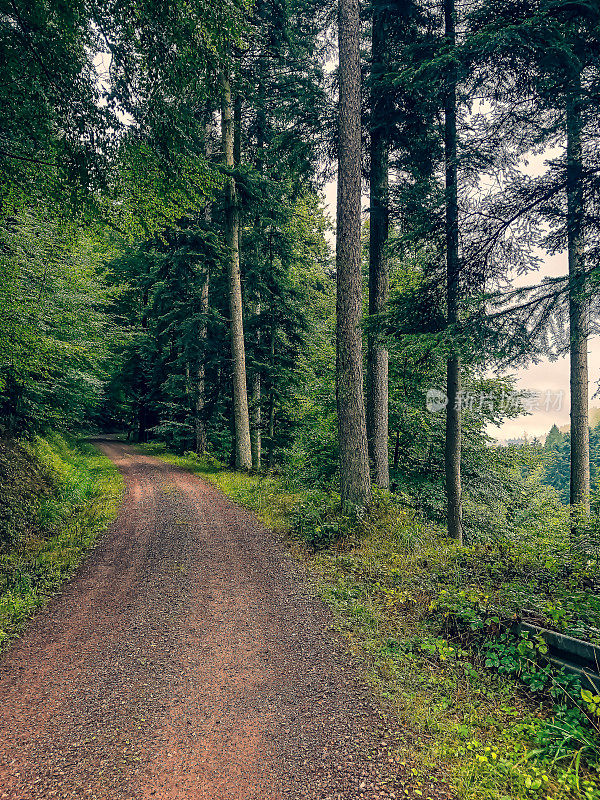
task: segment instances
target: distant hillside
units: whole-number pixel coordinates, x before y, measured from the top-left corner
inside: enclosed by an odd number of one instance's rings
[[[590,427],[594,427],[600,423],[600,408],[593,407],[589,409],[589,423]],[[570,430],[570,425],[567,424],[559,428],[561,433],[568,433]]]
[[[544,449],[554,457],[545,465],[545,480],[559,491],[563,503],[569,503],[570,469],[570,443],[569,426],[564,426],[559,429],[555,424],[545,438]],[[600,409],[594,407],[590,412],[590,473],[592,489],[597,489],[600,473]]]

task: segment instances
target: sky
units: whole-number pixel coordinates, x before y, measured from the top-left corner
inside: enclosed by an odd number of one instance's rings
[[[526,437],[530,440],[536,437],[543,439],[554,423],[561,427],[569,425],[569,361],[567,355],[554,361],[544,358],[539,363],[511,371],[516,378],[516,388],[532,393],[531,405],[532,413],[524,414],[504,422],[500,427],[490,426],[487,433],[502,442],[509,439]],[[515,286],[530,285],[544,277],[554,277],[567,274],[567,257],[564,253],[545,257],[538,272],[514,279]],[[600,378],[600,337],[591,337],[589,341],[588,358],[590,407],[600,407],[600,397],[594,398]],[[336,180],[327,183],[324,189],[325,205],[331,218],[335,220],[336,206]],[[547,155],[530,158],[526,171],[533,175],[541,173]],[[363,211],[366,216],[369,201],[363,198]]]

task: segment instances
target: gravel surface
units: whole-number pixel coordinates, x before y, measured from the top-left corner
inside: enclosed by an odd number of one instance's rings
[[[35,617],[23,638],[13,643],[0,660],[0,797],[21,800],[80,797],[101,800],[267,800],[450,797],[441,787],[411,784],[409,767],[402,767],[411,738],[389,721],[356,675],[356,670],[334,631],[327,607],[313,597],[282,542],[251,515],[202,480],[117,442],[99,445],[126,477],[127,493],[119,517],[62,593]]]

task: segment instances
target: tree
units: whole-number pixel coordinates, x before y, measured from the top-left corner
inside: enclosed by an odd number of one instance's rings
[[[389,165],[387,119],[389,111],[383,79],[387,69],[386,54],[388,45],[386,41],[386,8],[375,2],[372,14],[372,25],[370,135],[370,214],[369,273],[369,314],[373,316],[385,312],[389,290],[389,276],[387,258],[387,245],[389,221]],[[372,465],[374,482],[381,488],[389,489],[388,416],[388,351],[379,331],[370,327],[368,334],[367,388],[367,425],[369,456]]]
[[[206,401],[206,358],[208,346],[208,317],[209,311],[210,265],[208,259],[204,262],[204,271],[200,294],[200,323],[198,329],[198,345],[200,352],[199,356],[195,363],[196,367],[195,406],[195,449],[197,454],[201,455],[206,452],[207,439],[205,413]],[[213,125],[212,114],[210,107],[206,110],[205,129],[205,152],[208,161],[211,154],[211,138]],[[212,203],[207,199],[204,211],[204,221],[208,228],[212,221]]]
[[[549,160],[546,173],[532,180],[514,170],[496,203],[482,207],[482,216],[502,222],[488,233],[488,253],[516,237],[508,233],[512,225],[518,229],[521,253],[542,245],[550,254],[566,249],[568,257],[568,277],[531,292],[524,305],[530,337],[548,351],[548,333],[553,327],[551,350],[568,350],[570,358],[571,418],[571,502],[589,510],[590,479],[587,351],[590,319],[590,280],[598,250],[592,242],[599,218],[595,187],[596,163],[592,154],[597,144],[597,101],[600,10],[596,4],[585,2],[568,3],[505,3],[482,6],[473,16],[473,28],[490,66],[498,110],[492,122],[523,159],[528,149],[560,146],[565,155]],[[565,342],[556,336],[556,322],[567,318],[569,334]],[[546,223],[547,231],[540,231],[540,219]]]
[[[590,507],[590,458],[588,392],[588,304],[586,289],[583,232],[584,206],[582,172],[582,122],[580,110],[580,81],[578,73],[571,82],[571,89],[566,100],[566,132],[567,238],[569,285],[570,393],[571,443],[570,498],[571,505],[580,505],[588,514]]]
[[[22,211],[18,216],[9,218],[0,228],[0,386],[1,429],[4,436],[17,436],[51,428],[62,429],[84,425],[95,414],[102,395],[102,383],[110,364],[110,351],[119,334],[110,323],[105,310],[106,290],[98,279],[97,271],[116,251],[115,242],[102,230],[83,230],[74,225],[62,224],[42,212]]]
[[[446,182],[445,217],[447,280],[446,298],[447,306],[447,322],[451,330],[457,326],[459,320],[460,266],[458,231],[457,127],[456,122],[456,70],[453,60],[453,52],[456,46],[455,17],[455,0],[444,0],[444,15],[445,37],[450,53],[444,111],[444,158]],[[461,454],[460,371],[460,357],[453,345],[447,361],[447,392],[445,458],[448,534],[462,545]]]
[[[99,46],[99,35],[92,23],[88,5],[80,0],[15,0],[3,3],[0,19],[0,193],[0,214],[4,217],[36,200],[54,204],[73,214],[90,205],[95,194],[106,188],[106,172],[111,140],[119,126],[117,119],[106,103],[98,103],[102,93],[92,58]]]
[[[371,495],[363,389],[362,340],[359,326],[362,305],[361,256],[361,123],[360,88],[360,41],[358,0],[339,0],[339,118],[336,263],[337,273],[337,357],[336,361],[338,424],[340,451],[340,480],[342,501],[364,506],[370,503]]]
[[[233,394],[233,415],[235,430],[235,464],[238,469],[248,470],[252,468],[252,459],[248,402],[247,393],[242,291],[241,286],[239,252],[239,210],[234,176],[230,175],[226,180],[226,208],[225,237],[228,254],[228,272]],[[233,113],[230,82],[227,74],[222,72],[222,138],[225,167],[234,168],[234,136]]]

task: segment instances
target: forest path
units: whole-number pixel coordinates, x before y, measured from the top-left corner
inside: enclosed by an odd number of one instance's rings
[[[99,445],[124,474],[127,490],[120,515],[75,576],[0,659],[0,797],[15,800],[84,797],[99,800],[277,800],[285,798],[406,798],[400,779],[387,779],[388,749],[398,736],[382,719],[331,630],[331,620],[324,605],[312,597],[283,544],[250,513],[231,503],[221,492],[196,477],[117,442]]]

